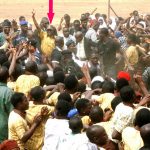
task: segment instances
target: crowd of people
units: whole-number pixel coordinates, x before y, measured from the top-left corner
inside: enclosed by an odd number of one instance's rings
[[[150,150],[150,96],[149,92],[150,88],[150,14],[142,14],[135,10],[127,18],[117,17],[110,17],[105,14],[95,13],[96,10],[91,13],[87,13],[81,14],[81,18],[72,22],[70,15],[66,14],[62,17],[58,26],[51,25],[47,17],[43,17],[40,23],[37,22],[35,10],[31,13],[35,29],[33,31],[33,25],[26,20],[25,16],[20,16],[19,21],[5,19],[0,25],[0,150]]]

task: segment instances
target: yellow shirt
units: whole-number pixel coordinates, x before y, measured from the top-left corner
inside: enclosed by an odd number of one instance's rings
[[[90,118],[88,117],[90,116],[84,116],[81,118],[83,125],[87,126],[85,125],[88,125],[89,126],[91,122]]]
[[[138,52],[135,46],[130,46],[126,51],[126,55],[129,62],[132,66],[136,65],[138,63],[139,55],[138,57]]]
[[[122,141],[124,146],[124,150],[138,150],[143,146],[143,142],[142,139],[140,135],[140,131],[139,131],[132,127],[127,127],[123,130],[122,135]]]
[[[11,81],[7,82],[7,86],[11,89],[14,90],[16,86],[16,82],[12,82]]]
[[[59,94],[60,96],[60,92],[54,92],[47,100],[47,104],[52,106],[56,106],[57,101],[58,99]]]
[[[100,106],[104,111],[107,107],[108,108],[112,110],[111,106],[111,102],[114,98],[115,97],[114,94],[110,93],[106,93],[102,94],[99,96],[100,97],[95,100],[98,101],[100,105]]]
[[[29,105],[29,109],[25,112],[27,112],[26,116],[26,120],[31,124],[32,124],[35,116],[39,113],[40,113],[42,108],[46,106],[48,108],[49,112],[48,117],[44,119],[36,129],[31,137],[28,141],[26,145],[28,149],[29,150],[41,150],[43,145],[44,139],[44,132],[45,124],[47,120],[51,115],[52,112],[54,112],[54,107],[52,107],[45,105],[36,105],[32,103],[34,102],[30,102]]]
[[[28,93],[31,89],[32,88],[36,87],[34,86],[39,86],[40,84],[40,82],[39,77],[38,77],[34,75],[21,75],[21,77],[20,75],[16,81],[16,86],[15,91],[17,92],[21,92],[25,94],[26,95],[28,95]]]
[[[109,138],[112,136],[112,130],[111,132],[112,125],[112,121],[111,120],[106,122],[101,122],[94,125],[97,125],[102,126],[105,130]]]
[[[52,51],[55,47],[55,39],[52,38],[47,36],[47,32],[42,31],[40,32],[41,44],[41,49],[42,53],[46,56],[51,56]]]
[[[27,123],[25,119],[24,119],[18,114],[13,111],[12,111],[9,116],[8,124],[9,134],[9,139],[15,140],[17,143],[20,149],[21,150],[25,150],[23,149],[27,146],[24,145],[26,144],[21,141],[21,140],[25,132],[29,129]]]

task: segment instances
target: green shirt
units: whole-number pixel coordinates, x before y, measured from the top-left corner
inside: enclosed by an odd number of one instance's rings
[[[8,139],[8,120],[9,114],[13,108],[13,107],[10,101],[11,97],[13,93],[13,91],[12,90],[8,88],[6,84],[0,82],[0,143],[5,140]]]

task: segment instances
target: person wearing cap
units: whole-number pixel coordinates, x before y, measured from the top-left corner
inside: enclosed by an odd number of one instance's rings
[[[13,41],[13,45],[15,46],[21,43],[27,42],[28,38],[27,39],[28,27],[28,22],[24,20],[22,20],[21,22],[20,20],[20,25],[21,31],[19,31],[17,36],[16,37]]]
[[[10,35],[11,23],[7,18],[6,20],[4,20],[2,24],[3,28],[3,32],[0,33],[0,49],[2,49],[6,50],[9,44],[8,40],[9,40]]]
[[[81,17],[80,22],[81,20],[81,31],[83,34],[84,35],[85,35],[88,29],[87,25],[88,23],[88,17],[84,14],[82,14]]]
[[[46,56],[47,57],[51,56],[52,52],[55,47],[55,36],[57,35],[56,30],[56,28],[54,26],[50,25],[48,26],[46,32],[42,31],[35,18],[35,13],[33,10],[32,15],[33,21],[38,31],[41,41],[41,50],[42,54]]]

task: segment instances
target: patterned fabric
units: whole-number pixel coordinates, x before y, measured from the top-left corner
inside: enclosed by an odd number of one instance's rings
[[[135,46],[130,46],[126,51],[126,55],[130,64],[133,66],[137,64],[138,62],[139,56],[138,55],[138,51],[137,51]]]
[[[18,114],[13,111],[10,113],[10,114],[8,122],[9,132],[9,139],[11,139],[17,141],[18,145],[20,149],[20,150],[24,150],[26,146],[25,147],[25,142],[24,144],[21,140],[24,134],[29,128],[25,119],[24,119]]]
[[[13,93],[13,91],[7,87],[7,85],[3,83],[0,83],[0,143],[7,139],[8,139],[8,121],[9,113],[12,111],[13,107],[10,101],[11,97]]]
[[[47,36],[47,32],[42,31],[40,32],[41,44],[41,49],[42,53],[46,56],[51,56],[52,51],[55,47],[55,39],[51,38]]]
[[[48,116],[46,117],[48,118],[44,118],[44,119],[36,129],[31,137],[28,141],[26,147],[27,145],[28,150],[41,150],[44,143],[44,132],[45,124],[47,120],[50,116],[54,110],[54,107],[52,107],[45,105],[36,105],[32,103],[34,102],[30,102],[29,105],[29,109],[25,112],[27,112],[26,117],[27,122],[29,122],[29,124],[32,124],[35,117],[38,113],[40,113],[42,108],[46,106],[48,108],[49,112]]]
[[[124,129],[128,126],[133,126],[134,114],[134,109],[131,107],[127,106],[122,103],[120,103],[116,108],[113,118],[113,128],[119,132],[120,133],[122,133],[123,129]]]
[[[122,133],[122,141],[124,145],[124,150],[139,150],[143,145],[143,141],[140,135],[140,131],[139,131],[132,127],[128,127],[124,129]]]
[[[20,75],[16,81],[16,86],[15,91],[17,92],[21,92],[25,94],[26,95],[28,95],[28,93],[31,89],[32,88],[36,87],[34,86],[39,86],[40,85],[40,81],[38,77],[34,75],[21,75],[21,77]]]
[[[100,107],[104,110],[107,108],[112,109],[111,106],[111,102],[114,98],[115,97],[114,94],[110,93],[106,93],[102,94],[99,96],[100,97],[95,100],[98,101],[100,105]]]

